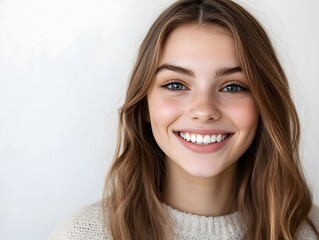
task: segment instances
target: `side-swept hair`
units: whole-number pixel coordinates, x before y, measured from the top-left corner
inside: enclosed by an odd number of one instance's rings
[[[106,221],[114,239],[151,239],[158,240],[169,239],[170,225],[161,203],[166,164],[164,154],[155,141],[147,118],[148,112],[147,94],[154,79],[159,60],[165,41],[170,33],[179,27],[187,24],[212,25],[223,28],[233,36],[239,62],[248,80],[260,117],[257,132],[253,143],[239,160],[236,176],[236,190],[233,197],[234,206],[240,213],[247,229],[245,239],[265,239],[269,240],[286,239],[293,239],[302,221],[308,221],[318,236],[318,232],[307,217],[312,204],[311,194],[307,185],[301,169],[299,157],[300,126],[296,110],[290,95],[287,79],[266,33],[260,23],[242,7],[230,0],[179,0],[161,14],[151,27],[140,47],[138,56],[130,80],[125,101],[119,112],[119,122],[118,143],[115,156],[106,181],[104,199]]]

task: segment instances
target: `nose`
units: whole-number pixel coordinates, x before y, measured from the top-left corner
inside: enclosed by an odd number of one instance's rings
[[[206,123],[204,122],[214,121],[218,120],[221,116],[221,112],[220,111],[218,102],[216,98],[207,94],[201,94],[197,96],[196,97],[191,105],[190,111],[190,115],[191,119],[196,121]]]

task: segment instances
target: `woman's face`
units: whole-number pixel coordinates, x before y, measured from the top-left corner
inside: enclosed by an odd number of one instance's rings
[[[208,26],[187,25],[178,28],[172,32],[165,43],[155,79],[148,95],[149,117],[154,137],[158,145],[166,155],[168,166],[172,166],[190,175],[200,177],[213,177],[223,173],[230,168],[234,169],[239,158],[247,149],[253,141],[256,131],[259,116],[251,93],[248,87],[248,82],[236,56],[234,40],[227,32],[218,27]]]

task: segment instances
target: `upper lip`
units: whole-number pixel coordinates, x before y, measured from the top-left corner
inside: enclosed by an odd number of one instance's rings
[[[223,130],[216,129],[178,129],[180,130],[175,130],[173,131],[178,133],[181,132],[185,132],[197,134],[204,135],[210,135],[223,134],[227,134],[232,132]]]

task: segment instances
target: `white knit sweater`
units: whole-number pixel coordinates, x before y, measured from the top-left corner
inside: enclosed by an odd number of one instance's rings
[[[244,226],[240,220],[240,217],[238,213],[234,213],[229,215],[217,217],[207,217],[181,212],[167,205],[163,204],[164,207],[167,212],[173,227],[174,235],[174,240],[235,240],[242,239],[245,231]],[[89,239],[94,240],[100,239],[106,240],[113,239],[103,223],[102,204],[99,202],[82,209],[75,215],[63,224],[49,239],[52,240],[85,240]],[[299,227],[297,239],[308,240],[315,240],[317,239],[309,225],[304,223]],[[319,208],[314,206],[311,211],[309,217],[314,223],[318,230],[319,228]]]

